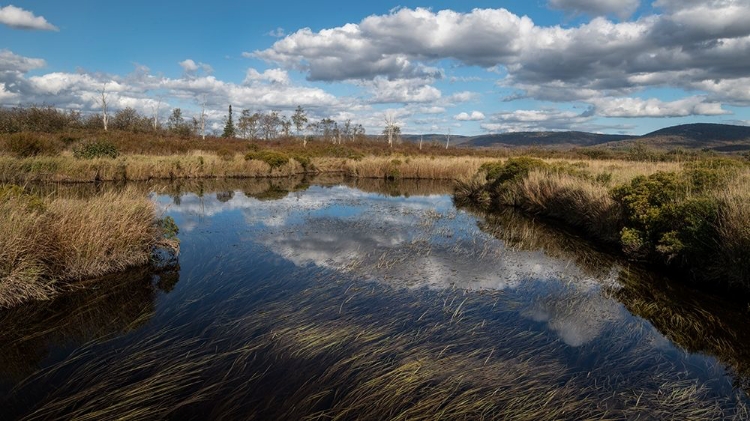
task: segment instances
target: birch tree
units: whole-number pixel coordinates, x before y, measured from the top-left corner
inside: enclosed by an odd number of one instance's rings
[[[105,133],[108,129],[108,96],[106,92],[106,87],[107,83],[105,82],[102,87],[101,94],[100,104],[102,108],[102,118],[103,126]]]
[[[384,131],[388,142],[389,147],[393,147],[393,141],[395,129],[395,120],[393,114],[389,112],[385,116],[385,122],[386,126]]]

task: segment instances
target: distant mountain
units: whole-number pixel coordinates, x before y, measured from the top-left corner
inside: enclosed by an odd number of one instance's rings
[[[452,135],[451,146],[487,148],[504,148],[537,147],[549,149],[566,149],[580,147],[624,148],[633,146],[637,142],[654,148],[665,149],[683,148],[688,149],[708,149],[720,152],[737,152],[750,151],[750,127],[733,125],[700,123],[674,126],[655,131],[642,136],[612,135],[573,131],[561,132],[523,132],[481,135],[470,137]],[[434,142],[445,144],[445,134],[426,134],[424,135],[403,135],[405,141],[418,143],[422,136],[425,143]]]
[[[609,144],[606,146],[626,146],[636,141],[652,147],[663,149],[683,148],[688,149],[708,149],[720,152],[738,152],[750,150],[750,127],[721,124],[698,123],[682,125],[665,128],[619,144]]]
[[[464,146],[477,147],[509,148],[522,147],[537,147],[559,149],[565,149],[575,147],[585,147],[598,145],[610,142],[617,142],[634,138],[632,136],[622,135],[611,135],[571,131],[567,132],[523,132],[483,135],[472,137],[465,142]]]

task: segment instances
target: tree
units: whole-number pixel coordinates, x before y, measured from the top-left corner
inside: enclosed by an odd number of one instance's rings
[[[241,137],[245,139],[254,139],[258,137],[259,125],[261,117],[259,113],[251,114],[250,110],[244,109],[246,110],[242,110],[241,116],[238,122],[238,127]]]
[[[292,117],[292,121],[294,124],[298,138],[308,122],[308,119],[304,110],[301,106],[298,106],[294,113]]]
[[[357,139],[364,140],[366,133],[365,127],[360,124],[357,124],[353,127],[352,132],[352,140]]]
[[[235,127],[233,122],[232,111],[232,107],[230,104],[228,110],[228,115],[222,136],[224,138],[234,138],[235,136]]]
[[[185,121],[180,108],[175,108],[170,116],[167,121],[167,126],[170,132],[174,133],[183,138],[187,138],[191,137],[196,130],[194,130],[198,127],[191,127],[191,124]]]
[[[170,131],[175,131],[179,129],[184,123],[184,119],[182,115],[182,112],[180,108],[175,108],[172,113],[168,118],[167,122],[167,126]]]
[[[383,132],[384,135],[387,139],[389,147],[392,147],[397,127],[395,123],[395,119],[392,113],[388,112],[385,116],[385,122],[386,126]],[[400,134],[400,127],[399,132]]]
[[[153,131],[157,131],[159,127],[159,111],[162,100],[163,99],[161,95],[160,95],[158,96],[157,97],[157,101],[153,106]]]
[[[140,121],[140,117],[136,111],[136,110],[130,107],[127,107],[123,109],[116,112],[113,117],[111,124],[113,128],[117,130],[130,131],[135,131]]]
[[[287,116],[282,116],[280,124],[281,126],[282,135],[287,138],[290,136],[291,126],[292,128],[292,123]]]
[[[340,135],[344,137],[344,139],[349,139],[351,142],[353,139],[353,129],[352,124],[350,119],[349,119],[347,120],[346,120],[343,126],[340,130]]]
[[[265,140],[269,140],[276,137],[278,134],[278,129],[281,123],[278,111],[272,111],[268,113],[261,116],[260,125],[262,136]]]
[[[329,118],[325,118],[320,121],[319,126],[319,130],[322,131],[322,136],[324,140],[332,140],[333,143],[335,143],[336,139],[335,135],[337,130],[337,125],[335,121]]]
[[[451,136],[451,129],[449,128],[446,135],[446,149],[450,148],[449,147],[450,140]]]
[[[206,111],[205,111],[207,99],[205,95],[203,95],[201,103],[201,111],[199,125],[200,123],[200,131],[202,139],[205,139],[205,133],[206,115]]]
[[[102,86],[100,103],[102,108],[102,119],[104,131],[108,131],[108,103],[106,91],[106,84],[105,82],[103,86]]]

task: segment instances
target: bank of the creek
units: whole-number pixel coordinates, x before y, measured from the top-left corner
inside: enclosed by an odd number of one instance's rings
[[[178,265],[156,271],[144,269],[113,276],[49,302],[33,303],[0,312],[0,405],[3,419],[508,419],[532,420],[589,419],[747,419],[750,387],[750,333],[746,328],[748,305],[698,293],[595,249],[579,238],[513,212],[486,214],[454,206],[449,183],[422,181],[343,180],[333,177],[324,179],[205,180],[140,185],[166,216],[172,216],[180,227],[181,252]],[[84,196],[120,189],[122,185],[82,185],[36,186],[44,194]]]

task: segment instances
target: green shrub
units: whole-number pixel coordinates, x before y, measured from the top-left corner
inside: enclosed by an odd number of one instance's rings
[[[75,158],[82,159],[108,158],[115,159],[119,154],[119,153],[115,145],[110,142],[105,140],[100,141],[86,142],[74,148],[73,150]]]
[[[539,159],[527,157],[509,158],[505,163],[500,162],[492,163],[484,163],[479,170],[485,172],[487,181],[497,185],[502,184],[508,181],[513,181],[518,180],[526,176],[531,171],[537,169],[544,169],[550,166]]]
[[[684,165],[685,173],[688,178],[692,188],[698,192],[705,192],[723,185],[737,174],[744,165],[741,161],[730,159],[725,159],[719,158],[717,159],[705,159],[687,163]]]
[[[606,173],[601,173],[596,176],[595,179],[596,182],[604,185],[608,185],[611,181],[613,176],[611,172],[604,172]]]
[[[288,163],[291,157],[283,153],[269,150],[262,150],[257,152],[248,152],[245,156],[245,160],[257,160],[262,161],[268,164],[272,169],[280,167]]]
[[[293,159],[299,163],[305,171],[308,171],[313,169],[312,163],[310,157],[306,155],[295,155],[294,154]]]
[[[624,228],[621,233],[621,241],[624,252],[633,258],[655,260],[662,263],[685,267],[690,266],[700,267],[700,262],[710,259],[718,237],[716,230],[719,207],[716,201],[706,196],[696,195],[698,186],[690,176],[690,170],[682,173],[666,172],[659,172],[649,176],[636,177],[631,183],[613,190],[612,198],[621,205],[624,212]]]

